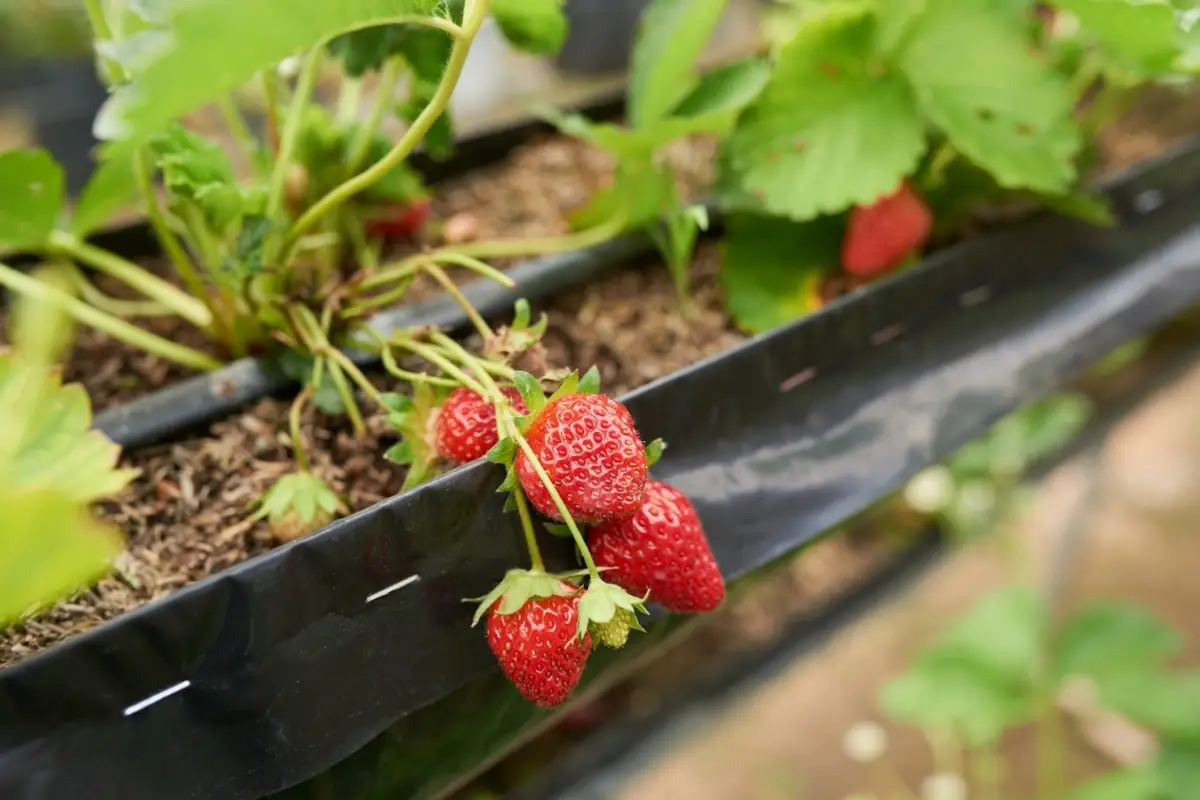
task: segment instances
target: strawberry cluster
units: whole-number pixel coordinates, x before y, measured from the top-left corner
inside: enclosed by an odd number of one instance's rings
[[[490,400],[464,387],[454,390],[433,423],[437,449],[442,456],[460,464],[484,455],[509,467],[509,478],[502,487],[512,492],[526,522],[525,498],[536,511],[561,524],[547,527],[574,536],[588,571],[569,575],[551,575],[542,571],[536,541],[530,540],[533,570],[512,569],[479,606],[476,622],[486,613],[488,642],[506,676],[527,699],[543,708],[558,705],[568,698],[580,680],[594,642],[611,647],[623,646],[631,629],[641,630],[637,617],[647,599],[672,612],[695,613],[715,610],[725,597],[725,584],[693,505],[680,490],[650,478],[648,470],[661,451],[661,442],[646,448],[625,405],[605,395],[583,390],[577,380],[567,381],[551,399],[509,388]],[[588,525],[585,542],[580,524]],[[587,588],[577,583],[586,574]]]

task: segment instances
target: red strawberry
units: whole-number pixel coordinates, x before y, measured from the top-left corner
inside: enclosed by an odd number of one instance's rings
[[[503,672],[526,699],[541,707],[557,706],[568,698],[580,680],[591,648],[591,636],[587,633],[581,641],[577,636],[578,610],[581,594],[573,593],[568,596],[558,595],[529,599],[516,612],[506,615],[498,613],[499,600],[489,611],[487,635],[489,645],[499,662]]]
[[[583,522],[594,522],[627,516],[633,513],[641,502],[648,471],[645,450],[628,410],[618,401],[602,394],[567,394],[549,403],[533,420],[524,436],[574,519]],[[532,505],[541,513],[555,519],[562,518],[524,451],[519,449],[515,464],[516,473]]]
[[[592,528],[587,535],[589,548],[598,566],[613,568],[603,573],[606,580],[639,597],[649,592],[650,600],[673,612],[705,612],[717,608],[725,597],[725,585],[693,505],[682,492],[664,483],[652,480],[646,483],[643,505],[630,518],[607,522]]]
[[[851,212],[842,251],[842,264],[847,273],[862,277],[872,277],[897,267],[924,244],[930,236],[933,221],[932,214],[922,198],[916,194],[908,183],[904,181],[896,191],[877,200],[872,205],[855,207]]]
[[[458,387],[452,391],[438,413],[435,424],[436,448],[440,455],[459,464],[464,464],[482,457],[498,442],[495,407],[487,400],[468,388]],[[520,414],[527,414],[527,408],[516,388],[508,387],[501,390]]]
[[[367,220],[365,227],[368,236],[389,239],[413,239],[419,234],[431,215],[431,204],[427,198],[420,198],[406,205],[389,207],[383,215]]]

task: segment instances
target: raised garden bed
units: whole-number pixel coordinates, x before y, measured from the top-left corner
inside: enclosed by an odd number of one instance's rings
[[[546,719],[505,685],[461,598],[483,595],[505,570],[524,562],[520,530],[496,493],[504,471],[476,462],[401,493],[405,471],[378,458],[398,436],[376,412],[356,439],[344,417],[305,409],[289,436],[286,397],[294,379],[275,359],[245,358],[222,370],[168,386],[179,375],[152,358],[122,375],[130,352],[91,335],[73,352],[66,374],[83,380],[103,410],[95,421],[142,471],[127,494],[101,504],[101,517],[126,531],[130,545],[104,583],[8,631],[1,646],[0,709],[0,790],[12,797],[109,796],[262,798],[309,780],[373,742],[393,754],[353,780],[402,796],[430,796]],[[1090,360],[1200,300],[1195,220],[1200,209],[1200,144],[1193,142],[1103,185],[1117,224],[1104,229],[1042,213],[941,249],[919,264],[851,294],[830,293],[820,312],[751,339],[737,330],[722,306],[717,243],[705,240],[688,261],[694,316],[677,316],[677,286],[665,272],[629,268],[653,250],[647,236],[621,236],[539,261],[500,260],[515,287],[473,282],[462,292],[483,317],[501,316],[522,296],[550,311],[545,347],[551,364],[597,365],[607,392],[622,395],[644,440],[667,439],[671,451],[653,473],[692,497],[726,581],[734,581],[812,540],[984,430],[1004,412],[1053,388]],[[566,212],[598,189],[612,165],[585,146],[558,138],[522,150],[506,164],[443,187],[436,202],[447,218],[487,233],[563,234]],[[289,470],[297,439],[307,440],[311,469],[344,497],[353,515],[277,548],[266,524],[247,518],[246,507]],[[410,304],[373,316],[370,327],[385,335],[429,324],[460,333],[473,319],[450,297],[415,284]],[[658,613],[651,631],[620,652],[595,653],[584,682],[603,682],[684,623]],[[677,144],[684,189],[696,194],[708,182],[712,148],[702,137]],[[572,548],[556,539],[543,544],[552,568],[572,569]],[[368,352],[350,356],[377,379],[380,367]],[[178,343],[185,335],[166,327],[156,332]],[[598,284],[589,281],[618,266],[627,268]]]

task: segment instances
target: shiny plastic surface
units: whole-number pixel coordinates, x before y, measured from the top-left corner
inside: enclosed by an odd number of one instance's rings
[[[330,788],[318,797],[423,797],[508,744],[536,715],[502,684],[481,632],[469,627],[469,608],[459,598],[481,595],[522,555],[516,518],[502,513],[498,469],[477,462],[0,672],[0,797],[10,800],[60,800],[68,798],[253,800],[303,782],[364,748],[386,730],[393,742],[365,785]],[[626,398],[645,438],[664,437],[671,445],[654,473],[692,496],[726,577],[736,578],[816,537],[977,435],[1010,409],[1053,388],[1090,360],[1200,300],[1200,146],[1193,146],[1110,187],[1122,225],[1106,230],[1047,216],[964,244],[819,313],[639,390]],[[601,681],[611,659],[594,659],[589,678]],[[554,541],[561,563],[568,563],[565,542]]]

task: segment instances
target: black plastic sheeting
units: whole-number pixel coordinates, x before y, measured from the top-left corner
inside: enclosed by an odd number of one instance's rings
[[[612,721],[574,745],[570,751],[517,790],[506,793],[508,800],[602,800],[626,793],[626,784],[636,776],[653,770],[656,762],[693,732],[695,720],[713,721],[728,707],[777,677],[837,633],[880,604],[903,592],[954,546],[952,540],[933,530],[933,535],[895,555],[873,575],[849,591],[789,622],[780,636],[769,644],[730,660],[669,692],[651,714],[637,713]],[[1024,476],[1031,484],[1045,477],[1056,466],[1073,457],[1094,458],[1115,426],[1157,393],[1174,384],[1200,364],[1200,343],[1193,340],[1146,358],[1149,370],[1111,396],[1102,398],[1086,428],[1064,448],[1033,465]]]
[[[206,580],[0,672],[0,797],[24,800],[77,798],[254,800],[304,782],[366,747],[373,769],[334,771],[281,797],[427,797],[545,719],[504,686],[481,631],[469,628],[470,607],[459,598],[481,595],[523,557],[516,517],[502,513],[498,469],[478,462],[332,525],[323,531]],[[1055,387],[1086,364],[1200,299],[1200,141],[1109,187],[1122,224],[1107,230],[1048,216],[966,242],[866,291],[624,397],[647,440],[662,436],[671,446],[653,472],[692,496],[726,577],[733,580],[815,538],[983,432],[1005,413]],[[589,680],[601,679],[631,654],[592,659]],[[646,648],[682,621],[668,617],[640,645]],[[565,542],[554,540],[560,566],[572,563]]]

